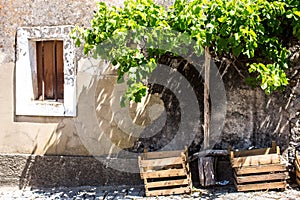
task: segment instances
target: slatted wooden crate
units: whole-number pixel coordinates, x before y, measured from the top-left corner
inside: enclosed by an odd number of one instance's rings
[[[231,148],[229,149],[231,165],[233,169],[233,173],[236,187],[238,192],[239,191],[266,190],[271,189],[285,189],[286,185],[286,180],[288,176],[286,164],[280,157],[280,147],[276,146],[275,142],[272,142],[272,148],[265,148],[249,150],[236,151],[232,151]]]
[[[300,158],[299,153],[300,152],[296,151],[295,160],[295,165],[296,177],[296,181],[299,186],[300,184]]]
[[[146,196],[152,196],[167,195],[187,193],[191,193],[191,185],[192,187],[189,165],[187,161],[188,157],[186,149],[181,151],[171,151],[149,152],[143,153],[139,158],[139,165],[141,178],[144,180],[145,190]]]

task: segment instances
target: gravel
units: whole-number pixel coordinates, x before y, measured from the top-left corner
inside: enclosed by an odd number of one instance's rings
[[[285,191],[268,191],[246,192],[236,192],[232,186],[219,187],[215,187],[207,189],[194,189],[193,193],[189,195],[185,194],[179,195],[152,197],[144,197],[144,190],[142,186],[128,188],[128,186],[120,187],[90,187],[92,186],[71,188],[64,187],[54,188],[29,188],[20,189],[16,187],[0,187],[0,200],[5,200],[16,199],[21,200],[36,199],[40,200],[47,199],[54,199],[79,200],[83,199],[98,200],[136,200],[140,199],[153,200],[166,200],[170,199],[175,200],[189,200],[193,199],[206,200],[212,199],[219,200],[246,200],[250,199],[257,200],[295,200],[300,199],[300,194],[299,187],[295,185],[294,187],[289,186]]]

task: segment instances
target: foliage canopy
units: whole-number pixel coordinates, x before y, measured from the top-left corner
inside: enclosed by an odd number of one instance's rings
[[[125,74],[129,88],[125,95],[127,99],[139,102],[142,96],[146,94],[147,87],[143,81],[155,68],[160,56],[170,52],[163,50],[149,47],[145,48],[140,47],[143,43],[156,40],[155,30],[171,30],[179,33],[178,37],[181,42],[188,44],[191,38],[195,41],[193,49],[196,54],[202,53],[203,47],[208,46],[213,53],[219,57],[229,57],[232,61],[241,59],[246,61],[246,65],[250,74],[250,82],[258,85],[268,94],[275,90],[284,88],[288,83],[285,71],[289,66],[288,58],[289,54],[288,47],[290,38],[300,38],[300,0],[294,0],[190,0],[175,0],[174,4],[167,8],[156,4],[151,0],[126,0],[123,8],[111,7],[102,2],[98,3],[98,9],[95,13],[89,28],[76,27],[73,31],[72,36],[78,47],[84,42],[84,53],[94,52],[95,55],[105,58],[110,58],[113,65],[118,65],[118,80],[122,82]],[[143,33],[147,36],[141,39],[140,34],[130,36],[131,43],[137,44],[137,48],[133,48],[125,42],[113,47],[111,46],[105,50],[97,49],[97,45],[109,40],[115,35],[122,35],[131,30],[143,31],[150,26],[154,32],[150,33]],[[171,48],[176,48],[177,41],[168,41]],[[189,39],[183,36],[190,35]]]

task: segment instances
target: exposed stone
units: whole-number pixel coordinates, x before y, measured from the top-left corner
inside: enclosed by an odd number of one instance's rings
[[[0,155],[0,185],[19,186],[19,188],[24,188],[28,186],[35,188],[36,187],[47,187],[70,186],[78,186],[87,185],[91,186],[104,185],[115,186],[126,185],[141,185],[142,183],[139,174],[134,174],[117,171],[106,166],[111,165],[114,160],[110,160],[106,158],[83,157],[61,156],[45,156],[23,155]],[[133,162],[132,165],[136,165]]]

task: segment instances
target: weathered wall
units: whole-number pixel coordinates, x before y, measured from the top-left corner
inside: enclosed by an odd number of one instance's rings
[[[276,92],[268,96],[259,88],[253,89],[249,86],[245,84],[245,79],[240,76],[233,68],[224,78],[227,95],[227,111],[226,122],[223,130],[222,147],[226,149],[226,146],[231,145],[238,149],[245,149],[253,146],[260,147],[270,146],[273,139],[282,147],[284,151],[288,146],[288,142],[290,130],[289,119],[289,114],[286,106],[289,97],[288,93],[282,92]]]
[[[95,1],[86,0],[82,1],[67,0],[63,1],[53,0],[49,1],[43,0],[26,0],[8,1],[2,0],[0,4],[0,104],[0,153],[7,153],[14,154],[19,153],[43,155],[47,154],[54,155],[104,155],[118,152],[119,147],[139,151],[144,147],[151,147],[156,150],[164,139],[164,133],[169,137],[177,128],[177,121],[181,116],[177,108],[178,102],[169,94],[163,97],[165,101],[170,98],[174,101],[170,108],[164,108],[162,99],[155,95],[150,97],[150,102],[139,115],[139,120],[133,122],[139,106],[133,105],[126,112],[119,107],[116,97],[120,96],[125,89],[121,86],[115,86],[116,72],[104,61],[83,58],[79,50],[77,54],[77,117],[41,117],[15,116],[15,59],[16,31],[17,27],[68,25],[83,25],[88,26],[94,10],[96,6]],[[227,111],[226,120],[220,141],[217,142],[215,148],[226,149],[229,144],[239,149],[254,146],[269,146],[272,140],[276,140],[284,152],[288,148],[290,139],[295,142],[299,142],[300,128],[299,116],[300,108],[299,76],[294,77],[295,83],[285,92],[277,92],[267,97],[260,89],[252,89],[246,85],[244,80],[233,67],[223,77],[225,85],[227,98]],[[129,134],[138,135],[142,133],[145,127],[154,122],[154,129],[165,123],[161,138],[151,140],[152,144],[137,140]],[[193,151],[197,150],[202,139],[202,132],[200,129],[198,136],[195,140]],[[111,4],[122,5],[122,1],[105,1]],[[294,65],[299,67],[299,60],[295,60]],[[24,158],[22,164],[26,173]]]
[[[93,157],[67,156],[44,156],[24,154],[15,154],[13,155],[0,155],[0,186],[4,185],[11,186],[17,186],[21,189],[28,186],[33,187],[55,187],[66,186],[73,187],[90,185],[117,186],[126,185],[130,186],[137,185],[141,185],[142,181],[138,174],[127,173],[111,169],[110,166],[118,164],[116,159],[104,159],[100,160]],[[123,167],[129,167],[138,168],[137,163],[130,160],[131,164]]]
[[[16,29],[20,27],[48,26],[65,25],[83,25],[88,26],[94,10],[96,9],[96,1],[64,1],[63,5],[60,1],[45,1],[41,0],[35,1],[28,1],[1,1],[1,20],[0,43],[1,49],[0,56],[1,72],[0,79],[1,83],[0,102],[1,107],[0,116],[0,127],[1,131],[0,138],[0,152],[7,153],[27,153],[46,154],[85,155],[89,154],[82,144],[77,134],[76,125],[76,118],[44,117],[15,116],[15,56],[16,34]],[[78,116],[84,116],[81,118],[88,118],[89,114],[85,107],[79,106],[94,98],[85,93],[91,89],[88,84],[91,79],[91,73],[85,70],[90,68],[91,64],[87,61],[79,60],[84,66],[78,65],[77,82]],[[120,5],[123,1],[113,2]],[[108,65],[101,65],[102,69]],[[19,141],[16,146],[15,140]]]
[[[290,125],[290,135],[289,139],[290,141],[290,145],[288,150],[289,156],[289,161],[292,163],[294,160],[295,149],[300,150],[300,43],[299,41],[293,45],[294,46],[290,48],[291,54],[290,58],[291,62],[294,66],[290,73],[290,77],[292,77],[290,83],[290,94],[289,99],[288,106]]]

